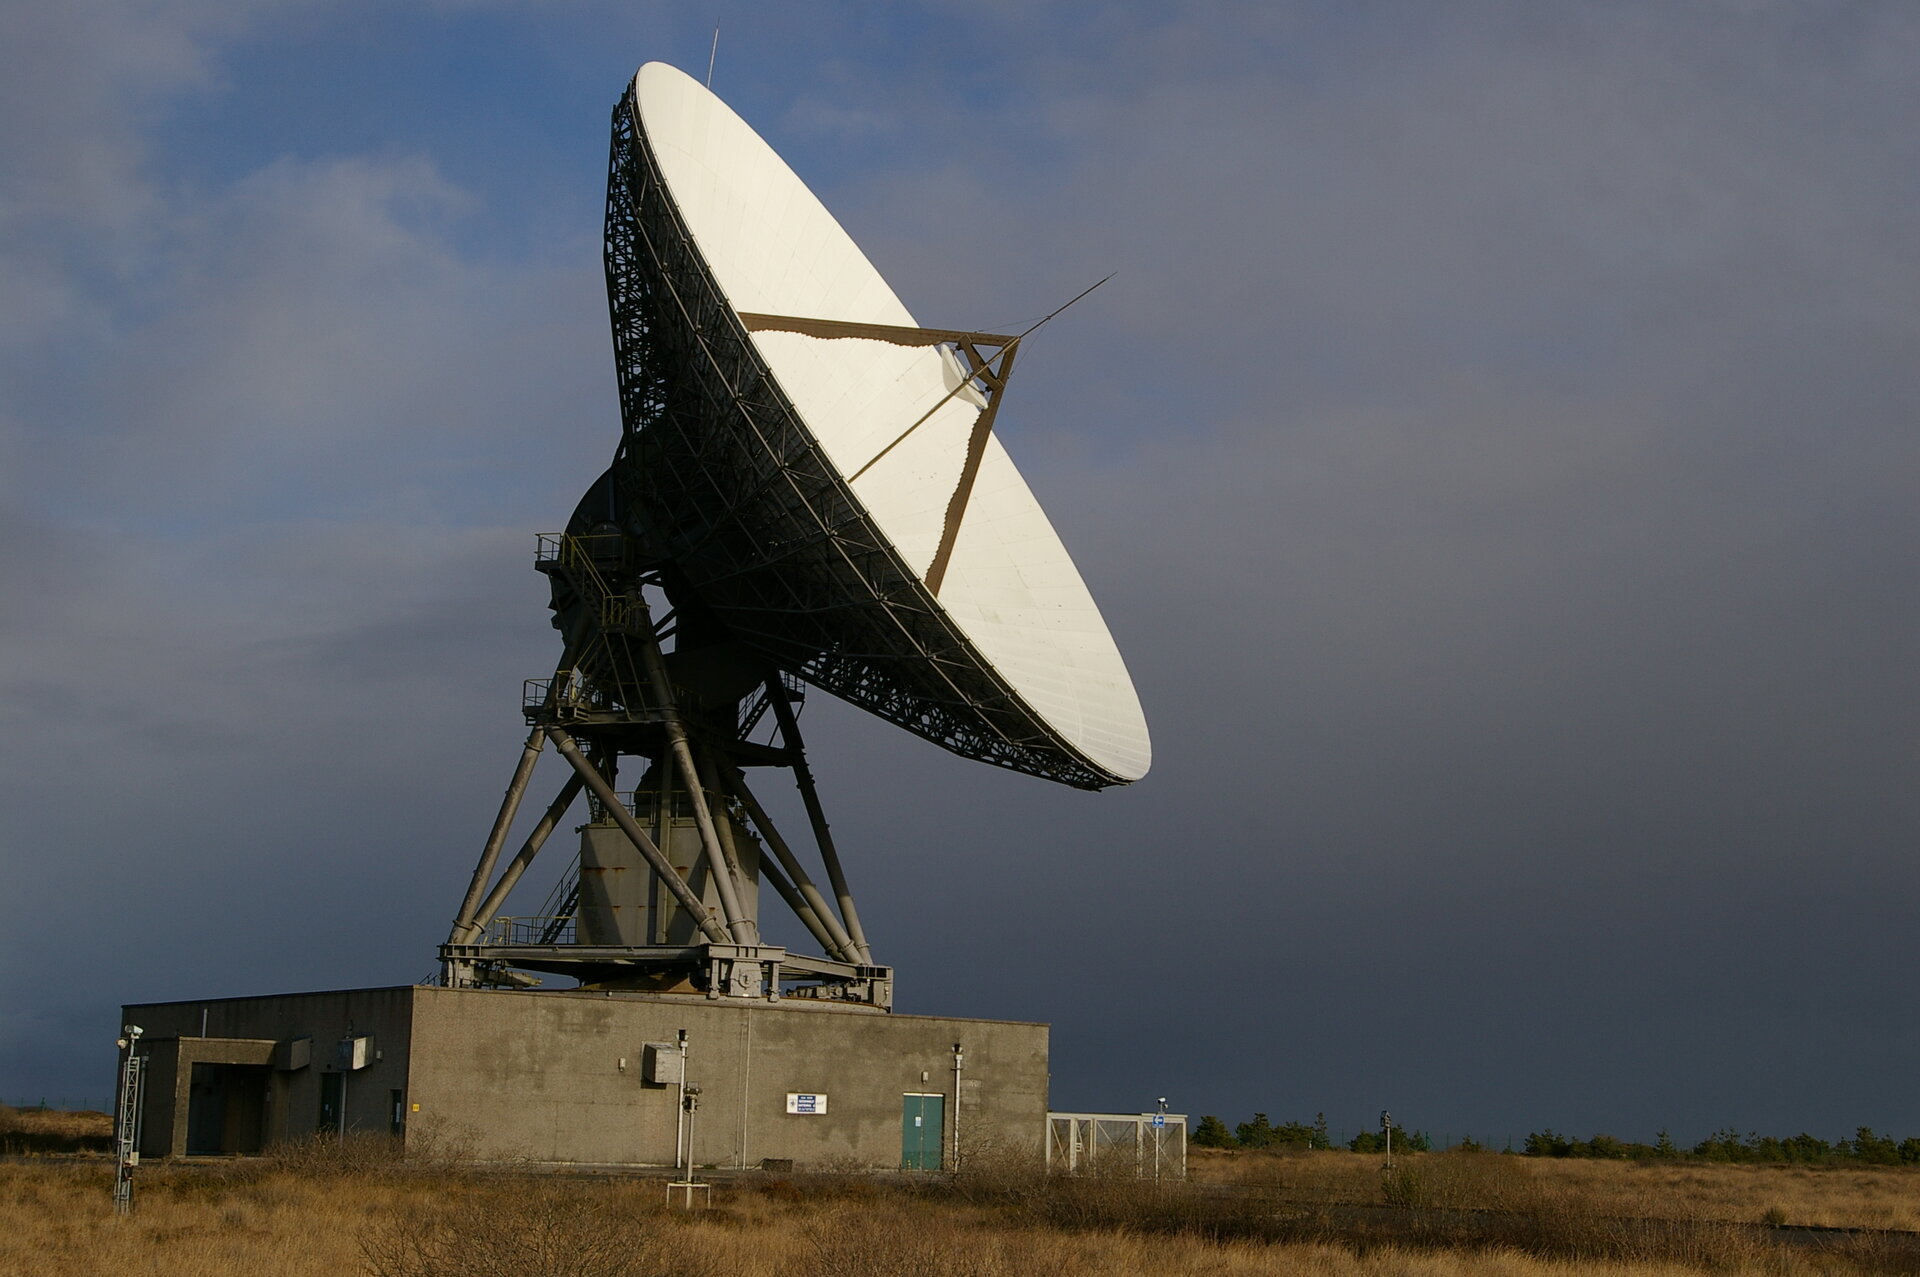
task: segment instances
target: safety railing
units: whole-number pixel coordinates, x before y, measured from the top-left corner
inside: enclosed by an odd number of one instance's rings
[[[575,939],[575,919],[572,915],[530,916],[496,917],[486,928],[486,943],[490,945],[546,945],[573,944]]]

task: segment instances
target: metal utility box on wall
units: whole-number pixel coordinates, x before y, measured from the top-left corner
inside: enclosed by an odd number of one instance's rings
[[[151,1157],[186,1153],[193,1063],[267,1064],[294,1058],[297,1040],[365,1042],[362,1068],[344,1073],[329,1049],[325,1068],[260,1069],[261,1148],[308,1135],[320,1125],[365,1133],[428,1126],[467,1142],[479,1158],[579,1165],[673,1166],[680,1083],[701,1089],[691,1160],[696,1167],[753,1168],[763,1163],[937,1169],[950,1159],[956,1115],[965,1145],[1031,1149],[1038,1160],[1047,1128],[1048,1028],[1040,1024],[901,1015],[788,999],[753,1002],[632,993],[405,987],[129,1006],[122,1021],[147,1026],[143,1045],[154,1067],[144,1115],[142,1154]],[[954,1041],[966,1045],[967,1074],[958,1115],[952,1097],[922,1080],[950,1075]],[[239,1101],[222,1097],[224,1128],[246,1134]],[[919,1121],[910,1149],[902,1098],[912,1096]],[[215,1130],[211,1112],[200,1115],[195,1130]],[[677,1036],[687,1032],[684,1078]],[[615,1063],[638,1056],[640,1073]]]
[[[643,1077],[645,1081],[657,1085],[675,1085],[685,1080],[682,1060],[678,1043],[646,1043],[643,1048]]]
[[[300,1037],[283,1041],[277,1044],[275,1054],[275,1067],[282,1072],[292,1072],[307,1068],[311,1064],[312,1042],[311,1037]]]

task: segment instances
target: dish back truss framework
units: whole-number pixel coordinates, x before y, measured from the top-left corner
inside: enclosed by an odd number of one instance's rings
[[[605,228],[605,264],[624,433],[612,466],[584,497],[565,533],[540,537],[535,566],[548,576],[564,653],[551,679],[529,681],[523,707],[531,731],[442,953],[442,980],[453,985],[536,983],[521,970],[567,974],[588,985],[735,997],[807,996],[888,1009],[892,971],[874,962],[808,767],[797,722],[803,682],[825,690],[965,756],[1091,790],[1117,781],[1048,729],[938,605],[941,559],[922,579],[869,517],[779,387],[747,334],[767,329],[952,347],[985,403],[947,519],[949,548],[1019,339],[993,334],[736,313],[721,293],[661,177],[631,85],[614,113]],[[584,790],[589,800],[578,868],[536,916],[503,917],[506,898]],[[828,886],[821,891],[746,779],[752,767],[790,770]],[[503,869],[499,863],[539,759],[549,745],[568,763],[569,777]],[[758,913],[759,882],[770,883],[823,951],[807,957],[761,941]],[[642,764],[637,781],[621,790],[623,759]]]

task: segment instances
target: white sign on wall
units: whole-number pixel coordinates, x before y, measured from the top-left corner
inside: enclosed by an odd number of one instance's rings
[[[786,1113],[793,1114],[816,1115],[827,1113],[827,1095],[823,1093],[788,1093],[786,1099]]]

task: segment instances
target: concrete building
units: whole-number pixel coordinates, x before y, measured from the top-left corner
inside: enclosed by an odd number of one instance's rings
[[[754,1001],[582,990],[524,991],[403,986],[277,996],[127,1005],[122,1022],[141,1026],[148,1067],[141,1145],[142,1156],[251,1152],[320,1130],[405,1132],[427,1128],[470,1143],[477,1157],[537,1162],[672,1167],[680,1134],[679,1033],[686,1033],[685,1084],[697,1092],[690,1159],[694,1166],[749,1168],[769,1159],[806,1167],[938,1168],[949,1162],[954,1145],[1041,1148],[1047,1127],[1048,1028],[1040,1024],[900,1015],[797,999]],[[964,1059],[956,1077],[956,1043]]]

